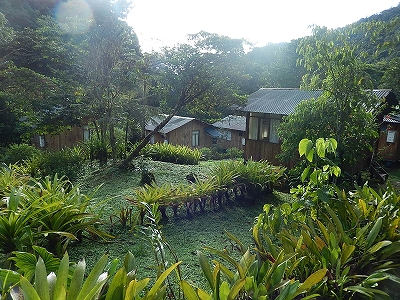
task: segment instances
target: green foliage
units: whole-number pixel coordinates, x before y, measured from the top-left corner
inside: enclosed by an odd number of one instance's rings
[[[200,149],[200,150],[202,154],[202,160],[210,160],[231,159],[236,159],[241,158],[243,157],[243,153],[244,151],[239,149],[235,147],[230,148],[225,151],[222,148],[218,147],[206,148],[208,147],[204,147]]]
[[[215,258],[213,261],[214,270],[210,265],[205,255],[199,251],[198,254],[201,268],[209,284],[211,294],[197,287],[192,287],[187,281],[181,281],[181,287],[185,295],[189,299],[294,299],[298,296],[306,293],[314,286],[322,281],[328,269],[321,269],[313,273],[302,283],[292,278],[288,277],[292,261],[299,262],[301,258],[296,259],[289,256],[285,256],[282,250],[276,258],[277,259],[263,261],[257,254],[253,254],[236,238],[232,234],[227,233],[230,239],[237,243],[237,247],[240,251],[241,256],[238,261],[227,249],[221,250],[206,247],[206,250],[210,251]],[[319,294],[309,294],[310,299],[316,298]]]
[[[296,152],[298,143],[304,138],[316,139],[322,136],[336,139],[338,146],[338,156],[339,164],[348,167],[355,166],[373,150],[371,144],[377,136],[376,117],[383,105],[381,99],[377,99],[371,91],[373,87],[369,78],[362,66],[361,55],[357,55],[357,45],[351,43],[347,37],[353,32],[344,31],[335,35],[329,30],[325,28],[315,27],[312,36],[302,39],[297,50],[302,57],[299,61],[310,73],[303,77],[303,88],[310,89],[322,89],[324,93],[317,99],[313,99],[300,103],[292,114],[284,117],[279,129],[279,135],[283,141],[281,158],[287,160],[293,157]]]
[[[341,169],[327,156],[330,155],[336,158],[337,152],[337,144],[336,140],[332,138],[326,139],[318,138],[314,144],[311,140],[305,139],[301,140],[298,147],[300,158],[304,156],[305,160],[307,164],[300,177],[302,183],[295,188],[291,188],[291,193],[304,202],[312,202],[309,204],[317,208],[320,202],[328,203],[330,198],[335,192],[334,186],[330,185],[334,178],[338,178],[341,173]]]
[[[34,158],[40,155],[41,151],[33,146],[25,144],[13,144],[8,147],[5,150],[2,154],[0,160],[1,161],[8,165],[10,164],[14,164],[18,163],[23,164],[24,162]]]
[[[320,294],[323,299],[354,299],[360,294],[370,297],[377,295],[388,297],[381,283],[389,280],[399,283],[400,279],[393,273],[398,263],[398,257],[400,237],[397,227],[400,219],[399,208],[399,197],[390,187],[382,196],[366,185],[349,195],[338,189],[332,182],[332,178],[340,176],[340,168],[327,158],[327,154],[336,154],[337,142],[333,139],[317,139],[315,144],[306,138],[299,143],[299,154],[308,163],[300,177],[303,184],[290,191],[300,199],[290,204],[286,203],[274,208],[269,205],[264,205],[264,212],[260,214],[253,228],[253,235],[259,256],[276,258],[282,250],[286,257],[291,257],[290,274],[301,280],[322,268],[326,269],[327,277],[319,284],[313,287],[312,292]],[[273,244],[272,239],[278,239],[278,243]],[[300,261],[293,261],[297,257],[302,257]]]
[[[75,240],[82,237],[82,232],[88,232],[94,236],[107,237],[111,237],[95,227],[98,222],[98,215],[88,212],[90,202],[92,198],[81,193],[78,187],[73,185],[64,178],[59,179],[56,174],[54,178],[46,177],[43,182],[31,179],[29,184],[24,182],[20,185],[10,187],[10,191],[2,191],[7,198],[6,207],[1,209],[0,220],[0,243],[3,252],[8,253],[15,250],[22,251],[30,250],[33,245],[46,241],[51,249],[54,249],[58,255],[61,255],[65,250],[70,240]],[[17,181],[17,185],[21,183]]]
[[[102,142],[100,139],[93,137],[90,140],[83,142],[80,143],[79,146],[82,150],[85,155],[85,158],[92,160],[100,160],[102,156],[109,156],[111,152],[111,148],[110,144],[106,142]]]
[[[321,203],[317,211],[309,207],[305,206],[303,202],[297,201],[291,204],[286,203],[274,208],[269,205],[264,206],[264,211],[258,218],[253,230],[257,250],[262,256],[275,258],[278,252],[283,250],[286,256],[303,258],[291,266],[290,271],[292,275],[302,280],[320,268],[327,268],[327,278],[320,284],[314,287],[313,292],[318,293],[325,299],[357,299],[358,293],[371,297],[375,295],[386,295],[383,284],[388,281],[400,282],[394,271],[398,263],[398,250],[399,236],[396,228],[399,221],[398,202],[399,197],[390,188],[384,195],[379,195],[371,188],[365,186],[349,196],[340,191],[327,203]],[[278,239],[277,243],[273,244],[271,239]]]
[[[201,157],[201,151],[197,149],[192,149],[186,146],[175,145],[160,143],[154,144],[149,144],[144,147],[141,151],[141,155],[148,157],[155,160],[174,163],[181,164],[188,164],[193,165],[198,164]]]
[[[43,152],[40,156],[36,156],[27,162],[28,167],[32,176],[35,177],[44,177],[48,176],[53,177],[57,174],[61,176],[65,176],[71,181],[76,180],[82,171],[82,167],[85,162],[85,155],[79,146],[72,148],[66,148],[59,151],[49,151]]]
[[[27,174],[26,176],[27,170],[23,166],[17,165],[13,165],[7,166],[4,164],[0,164],[0,197],[4,197],[10,193],[13,188],[21,186],[27,183],[31,179]]]

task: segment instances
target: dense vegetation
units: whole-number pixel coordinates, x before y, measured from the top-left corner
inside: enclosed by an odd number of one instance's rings
[[[340,29],[314,28],[313,35],[287,43],[256,48],[245,54],[243,41],[202,31],[189,37],[188,43],[165,49],[158,53],[142,53],[134,31],[123,20],[131,1],[87,0],[84,8],[87,14],[79,14],[64,1],[4,1],[0,2],[0,157],[2,164],[0,168],[0,242],[5,268],[0,270],[0,298],[27,299],[278,299],[387,299],[396,298],[398,288],[400,197],[394,189],[386,187],[381,191],[343,181],[342,172],[367,150],[376,134],[374,100],[364,90],[377,87],[387,87],[399,92],[398,7]],[[297,168],[296,184],[286,196],[274,190],[287,184],[284,169],[263,161],[235,160],[243,154],[235,148],[223,154],[211,149],[196,150],[172,145],[148,145],[151,135],[143,136],[143,127],[149,116],[161,112],[170,114],[155,130],[160,129],[174,114],[182,113],[211,123],[245,103],[246,95],[262,87],[300,87],[323,89],[323,96],[315,101],[306,102],[284,120],[281,130],[283,154],[290,157],[298,150],[301,161]],[[90,119],[94,135],[90,141],[58,152],[38,150],[21,142],[30,140],[31,134],[55,134],[79,122],[84,117]],[[200,161],[215,156],[232,159],[218,162]],[[232,233],[219,226],[222,220]],[[120,162],[121,169],[107,161]],[[72,263],[83,255],[88,259]],[[102,256],[96,250],[111,253]],[[251,228],[250,235],[241,233]]]

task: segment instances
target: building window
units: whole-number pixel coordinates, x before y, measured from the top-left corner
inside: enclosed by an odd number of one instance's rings
[[[221,134],[221,138],[225,139],[226,140],[231,141],[232,137],[232,133],[231,130],[225,129],[221,130],[220,129]]]
[[[193,131],[192,132],[192,145],[193,147],[198,146],[199,146],[199,138],[200,132],[199,130],[195,130]]]
[[[268,140],[269,134],[269,119],[261,119],[260,130],[260,135],[259,135],[261,140]]]
[[[44,135],[40,135],[39,138],[39,146],[43,148],[45,147],[45,137]]]
[[[258,140],[258,132],[259,118],[255,117],[250,117],[249,122],[249,139],[252,140]]]
[[[280,120],[278,119],[271,119],[270,122],[270,132],[269,141],[272,143],[279,143],[278,130],[278,128],[280,124]]]
[[[89,127],[88,125],[84,125],[83,128],[83,141],[85,141],[85,142],[90,140],[90,132]]]
[[[278,130],[280,123],[280,119],[269,119],[254,117],[250,117],[249,122],[249,140],[262,140],[267,141],[273,143],[279,143]]]

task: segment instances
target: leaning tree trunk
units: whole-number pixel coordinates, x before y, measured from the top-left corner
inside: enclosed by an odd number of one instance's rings
[[[169,115],[159,124],[155,127],[153,131],[146,135],[144,138],[129,155],[127,158],[122,161],[119,165],[120,168],[125,169],[128,167],[130,162],[139,155],[140,151],[147,145],[153,135],[163,128],[179,110],[180,107],[176,107],[173,112]]]

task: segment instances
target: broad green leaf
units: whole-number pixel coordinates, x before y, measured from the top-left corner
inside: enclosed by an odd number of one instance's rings
[[[135,298],[147,285],[150,280],[150,278],[145,278],[145,279],[138,281],[135,279],[131,281],[128,285],[125,296],[125,300],[130,300]]]
[[[219,299],[222,300],[227,300],[230,292],[230,288],[229,284],[225,281],[223,281],[220,287],[219,292]]]
[[[316,141],[315,145],[316,147],[318,157],[323,158],[325,157],[326,148],[325,144],[325,140],[321,138],[318,138]]]
[[[366,247],[367,249],[372,246],[372,245],[375,241],[375,240],[379,233],[382,226],[382,218],[384,217],[379,217],[376,221],[370,232],[368,234],[366,240],[367,244]]]
[[[172,265],[159,276],[154,284],[150,290],[147,295],[149,297],[154,296],[156,293],[161,287],[167,277],[181,262],[178,262]]]
[[[348,245],[345,243],[343,243],[342,248],[341,261],[341,265],[344,265],[348,260],[350,258],[356,247],[353,245]]]
[[[287,261],[285,261],[280,264],[279,264],[275,270],[272,274],[270,282],[273,287],[274,287],[280,283],[282,279],[285,272],[286,267],[287,265]]]
[[[86,299],[86,297],[97,285],[98,287],[98,281],[99,277],[103,272],[105,265],[107,264],[108,256],[109,255],[105,254],[99,259],[89,274],[85,281],[79,294],[78,295],[76,300],[81,300]]]
[[[79,293],[82,287],[86,266],[85,260],[83,259],[77,263],[71,280],[69,289],[67,297],[67,300],[73,300],[77,299]]]
[[[35,288],[41,300],[50,300],[49,289],[49,287],[47,279],[47,273],[45,265],[43,260],[40,256],[36,265],[35,274]]]
[[[301,181],[304,182],[308,175],[311,167],[309,166],[307,166],[303,171],[301,175]]]
[[[306,158],[309,162],[313,162],[314,160],[314,151],[315,153],[314,149],[312,149],[306,154]]]
[[[199,288],[198,287],[197,293],[200,300],[210,300],[212,299],[212,295],[209,294],[203,290]]]
[[[235,283],[230,290],[230,291],[227,298],[228,300],[232,300],[236,299],[236,298],[240,291],[243,287],[245,283],[245,279],[242,279],[235,282]]]
[[[388,246],[393,243],[390,241],[384,240],[386,241],[381,241],[375,244],[366,251],[371,254],[372,254],[378,251],[384,247]]]
[[[312,141],[311,141],[307,139],[302,139],[299,143],[298,149],[300,157],[304,155],[307,156],[307,155],[310,151],[312,148]]]
[[[124,293],[124,289],[127,283],[127,274],[124,266],[117,271],[117,272],[113,277],[109,286],[107,292],[105,300],[122,299],[123,299]]]
[[[24,295],[24,299],[27,300],[42,300],[33,286],[25,277],[21,276],[20,283],[20,285]]]
[[[190,284],[186,281],[182,279],[180,284],[185,297],[185,299],[191,300],[195,300],[199,299],[198,295],[197,294]]]
[[[57,274],[57,280],[54,289],[53,299],[57,299],[61,300],[66,299],[66,294],[67,282],[69,267],[69,257],[67,253],[63,255]]]
[[[294,297],[308,290],[313,286],[321,281],[325,276],[328,270],[325,268],[317,271],[312,274],[300,285],[295,294]]]
[[[214,290],[215,286],[214,284],[213,277],[211,270],[211,268],[207,259],[202,252],[198,251],[197,250],[197,254],[199,259],[200,265],[205,276],[212,290]]]

